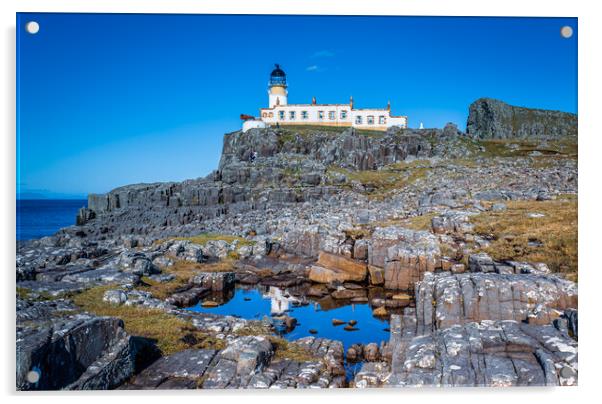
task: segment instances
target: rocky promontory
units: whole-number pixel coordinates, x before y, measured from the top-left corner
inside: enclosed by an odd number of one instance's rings
[[[499,100],[487,98],[482,98],[470,104],[469,115],[466,130],[467,134],[483,139],[539,138],[545,138],[558,139],[577,136],[577,115],[564,112],[521,107],[510,105]]]
[[[450,123],[443,129],[391,129],[386,132],[307,126],[258,129],[225,134],[220,166],[207,177],[179,182],[129,185],[89,197],[87,208],[81,208],[76,224],[43,238],[17,244],[17,389],[329,388],[343,387],[577,385],[577,171],[576,118],[551,111],[526,110],[483,98],[472,104],[466,134]],[[352,304],[368,306],[371,316],[386,322],[388,338],[351,344],[326,336],[331,328],[350,335],[365,326],[366,318],[332,318],[332,328],[314,326],[302,338],[289,338],[292,329],[308,326],[295,317],[295,308],[314,305],[326,312]],[[255,291],[272,300],[270,312],[248,316],[213,314],[211,308],[224,306],[236,296],[245,296],[240,291]]]

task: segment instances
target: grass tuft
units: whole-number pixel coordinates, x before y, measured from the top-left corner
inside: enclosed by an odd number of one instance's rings
[[[286,359],[301,362],[319,361],[321,358],[314,355],[306,348],[293,342],[290,342],[281,337],[270,335],[268,337],[272,343],[275,349],[274,354],[274,359]]]

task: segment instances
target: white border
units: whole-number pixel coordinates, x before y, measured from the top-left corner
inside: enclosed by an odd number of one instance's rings
[[[2,139],[2,210],[0,249],[2,253],[4,331],[1,335],[4,361],[0,378],[2,390],[10,401],[38,402],[47,399],[69,402],[105,403],[107,399],[128,401],[142,399],[150,403],[164,403],[171,396],[180,396],[180,400],[236,400],[248,403],[285,400],[289,403],[313,401],[317,399],[343,400],[347,403],[364,403],[373,399],[390,401],[413,400],[434,400],[448,402],[506,403],[510,400],[543,400],[547,402],[575,402],[598,396],[601,360],[598,340],[602,334],[598,295],[602,294],[600,274],[602,270],[599,257],[600,217],[600,160],[602,130],[597,109],[602,95],[600,83],[600,45],[602,18],[593,1],[521,0],[482,1],[470,0],[329,0],[258,0],[254,1],[198,0],[129,1],[125,0],[94,1],[90,0],[24,0],[18,1],[1,1],[3,33],[1,67],[4,94],[0,100],[4,133]],[[474,389],[358,391],[344,390],[319,392],[313,391],[263,392],[259,391],[129,392],[77,393],[14,393],[14,302],[15,164],[15,17],[16,11],[46,12],[196,13],[269,14],[404,15],[491,16],[558,16],[579,17],[579,183],[579,234],[581,338],[579,344],[581,355],[579,387],[548,389],[535,388],[498,390]]]

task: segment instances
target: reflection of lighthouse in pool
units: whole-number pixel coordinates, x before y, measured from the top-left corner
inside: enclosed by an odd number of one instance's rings
[[[290,296],[285,296],[283,290],[279,288],[275,287],[269,287],[267,294],[264,295],[264,297],[269,297],[271,300],[271,314],[281,314],[285,312],[289,309],[289,305],[291,301],[295,301],[298,300]]]

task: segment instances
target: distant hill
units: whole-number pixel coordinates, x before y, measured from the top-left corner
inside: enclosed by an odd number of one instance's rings
[[[82,200],[87,198],[87,194],[82,194],[62,193],[54,192],[47,190],[25,190],[27,191],[17,192],[16,199],[19,200],[47,199],[69,199]]]

